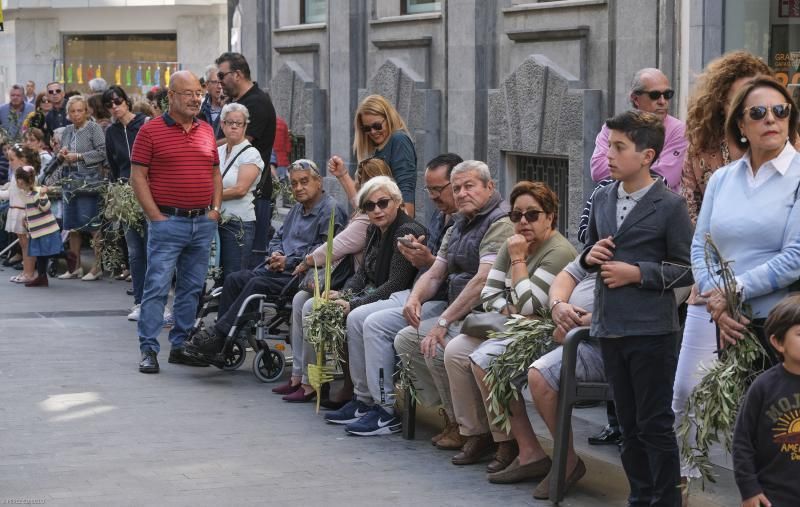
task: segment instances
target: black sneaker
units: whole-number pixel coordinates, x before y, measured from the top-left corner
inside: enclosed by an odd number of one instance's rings
[[[170,352],[168,362],[172,364],[178,364],[197,367],[206,367],[210,365],[206,362],[193,356],[190,356],[184,353],[184,348],[173,348]]]
[[[620,445],[622,437],[620,430],[616,427],[612,427],[611,425],[607,425],[602,431],[595,435],[588,437],[588,443],[591,445]]]
[[[224,343],[224,337],[219,337],[211,330],[204,328],[198,331],[190,340],[185,343],[186,347],[192,349],[193,353],[212,356],[218,353],[222,350]]]
[[[156,352],[152,351],[147,351],[142,353],[142,357],[139,366],[139,371],[142,373],[159,373],[160,368],[157,360],[157,356]]]

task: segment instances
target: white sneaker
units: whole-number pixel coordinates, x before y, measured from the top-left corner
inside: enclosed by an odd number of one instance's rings
[[[165,308],[163,316],[163,327],[170,327],[174,326],[174,318],[173,314],[168,310],[170,309]]]
[[[131,308],[131,312],[128,314],[127,319],[130,321],[137,321],[139,320],[141,311],[140,304],[136,304]]]

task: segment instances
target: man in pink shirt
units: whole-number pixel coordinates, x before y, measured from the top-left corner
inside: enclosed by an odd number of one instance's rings
[[[663,119],[665,130],[665,137],[663,149],[659,158],[650,168],[662,177],[672,191],[679,193],[683,163],[688,144],[685,135],[685,123],[668,114],[670,100],[675,95],[664,72],[654,68],[646,68],[638,71],[634,76],[630,97],[633,108],[652,113]],[[592,179],[597,182],[610,177],[607,158],[609,131],[605,124],[597,136],[590,166]]]

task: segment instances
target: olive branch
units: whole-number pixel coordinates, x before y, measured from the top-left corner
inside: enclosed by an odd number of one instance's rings
[[[734,425],[743,396],[752,382],[769,365],[769,357],[766,351],[749,326],[743,331],[741,339],[721,351],[719,360],[712,365],[702,367],[705,374],[692,391],[687,401],[685,413],[676,433],[681,440],[681,452],[684,463],[700,471],[703,487],[706,481],[716,482],[708,451],[715,442],[721,444],[727,453],[731,452]],[[737,320],[749,313],[742,302],[730,261],[725,260],[710,235],[706,233],[704,251],[704,261],[713,283],[725,296],[726,310],[730,317]]]
[[[489,338],[493,340],[513,339],[504,352],[496,356],[487,371],[484,380],[490,391],[487,399],[494,417],[492,423],[508,433],[512,429],[508,416],[511,412],[510,406],[513,401],[519,400],[520,394],[512,380],[527,371],[531,363],[558,345],[551,339],[555,326],[548,311],[541,309],[537,317],[530,318],[515,314],[506,322],[504,330],[489,333]]]

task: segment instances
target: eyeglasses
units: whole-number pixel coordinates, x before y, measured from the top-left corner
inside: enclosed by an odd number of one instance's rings
[[[44,104],[49,103],[51,102],[47,99],[42,99],[40,103]]]
[[[424,187],[424,189],[428,194],[428,195],[432,197],[436,197],[440,196],[443,191],[452,183],[448,182],[447,184],[442,186],[436,187]]]
[[[199,100],[203,99],[205,95],[202,91],[185,91],[181,92],[173,91],[174,94],[177,95],[183,96],[185,98],[193,98],[193,97]]]
[[[523,212],[516,210],[512,210],[508,215],[511,222],[516,223],[520,222],[523,217],[525,218],[528,223],[532,223],[538,221],[539,217],[545,211],[541,210],[530,210]]]
[[[207,85],[217,85],[221,82],[218,80],[209,80],[205,83],[207,83]]]
[[[234,71],[222,72],[221,71],[217,73],[217,77],[219,81],[223,81],[227,75],[236,72],[235,69]]]
[[[222,123],[226,126],[240,128],[244,126],[246,122],[238,121],[232,121],[226,120]]]
[[[787,103],[777,104],[770,106],[752,106],[743,110],[743,115],[746,111],[752,120],[757,121],[761,120],[765,118],[768,110],[771,110],[773,115],[777,119],[785,119],[790,115],[791,109],[791,104]]]
[[[655,90],[648,91],[642,90],[638,90],[634,92],[637,95],[646,95],[652,100],[658,100],[662,96],[667,100],[671,100],[674,96],[674,90],[668,89],[663,91]]]
[[[369,134],[370,132],[374,130],[374,131],[379,132],[383,130],[383,121],[379,122],[376,122],[370,125],[363,125],[361,128],[362,132],[365,133]]]
[[[62,92],[62,90],[60,89],[56,89],[52,90],[48,90],[48,94],[52,95],[61,94]]]
[[[103,105],[108,109],[112,109],[113,106],[120,106],[125,102],[123,98],[118,97],[114,97]]]
[[[382,210],[386,209],[392,201],[392,199],[386,198],[381,198],[377,202],[367,201],[363,204],[362,208],[364,212],[369,213],[375,210],[376,206]]]

